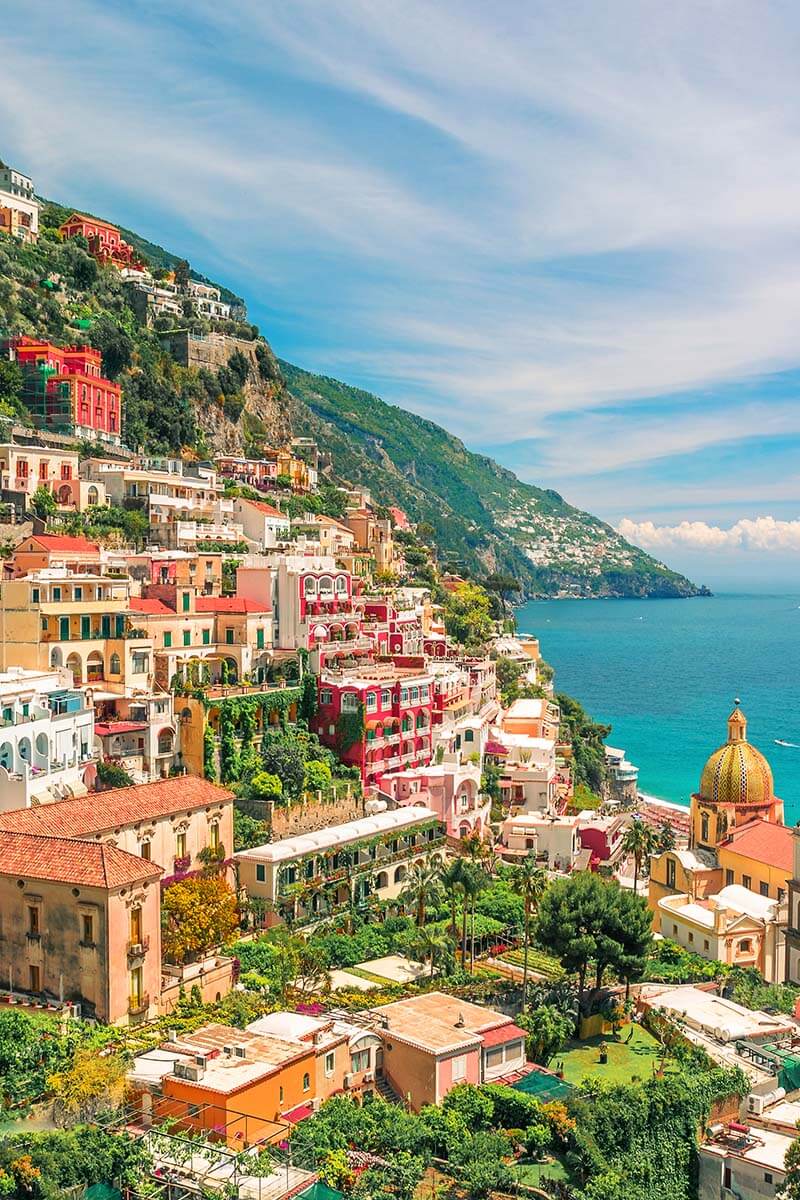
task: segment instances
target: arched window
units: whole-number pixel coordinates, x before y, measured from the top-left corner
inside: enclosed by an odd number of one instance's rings
[[[389,882],[387,871],[382,871],[377,874],[375,881],[375,885],[376,891],[387,887]]]
[[[464,742],[474,742],[474,731],[471,729],[466,729],[464,733]]]
[[[310,1074],[306,1072],[303,1076],[303,1091],[306,1092],[310,1089]]]
[[[320,577],[318,586],[320,594],[325,593],[333,593],[333,580],[329,575]]]
[[[119,655],[115,652],[110,656],[110,673],[114,675],[120,674],[121,670],[121,663]]]
[[[405,879],[407,871],[405,866],[401,864],[395,869],[394,876],[394,883],[398,883],[403,881]]]
[[[336,592],[340,594],[347,592],[347,582],[345,576],[336,576],[335,586]]]
[[[164,754],[171,753],[173,748],[173,735],[171,730],[166,729],[159,732],[158,737],[158,754]]]
[[[317,591],[317,584],[315,579],[310,576],[306,576],[303,583],[304,594],[306,597],[315,595]]]
[[[90,486],[87,491],[87,503],[90,505],[98,505],[99,497],[98,489],[94,486]]]
[[[705,843],[708,842],[709,836],[709,814],[705,812],[701,814],[701,841]]]

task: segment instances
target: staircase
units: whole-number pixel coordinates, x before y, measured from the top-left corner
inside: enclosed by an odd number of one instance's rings
[[[397,1104],[401,1104],[402,1102],[400,1097],[393,1088],[387,1079],[385,1075],[381,1074],[375,1078],[375,1087],[376,1091],[381,1098],[387,1102]]]

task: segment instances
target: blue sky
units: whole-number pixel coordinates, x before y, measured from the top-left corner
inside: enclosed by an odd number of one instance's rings
[[[800,15],[792,3],[521,2],[503,4],[362,0],[113,2],[30,0],[24,20],[5,30],[0,91],[0,156],[31,173],[40,192],[108,216],[189,257],[194,266],[240,292],[280,356],[363,386],[446,425],[468,443],[613,522],[670,561],[711,579],[767,573],[793,581],[800,548],[800,336],[800,112],[795,101]]]

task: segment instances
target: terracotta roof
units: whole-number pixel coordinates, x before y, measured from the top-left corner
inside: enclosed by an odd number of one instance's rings
[[[508,1024],[489,1030],[482,1035],[484,1046],[490,1047],[504,1044],[508,1042],[526,1038],[526,1032],[511,1021]]]
[[[0,872],[25,878],[105,888],[114,888],[149,878],[158,878],[163,870],[155,864],[112,846],[62,837],[37,836],[32,834],[0,831]]]
[[[249,499],[244,499],[243,502],[246,503],[263,514],[268,516],[279,517],[288,522],[289,518],[281,511],[268,503],[261,501],[256,501]]]
[[[53,838],[66,837],[79,838],[147,820],[220,803],[232,799],[232,792],[194,776],[184,776],[141,785],[95,793],[89,797],[41,805],[0,814],[0,830],[43,835]]]
[[[229,597],[210,596],[196,598],[196,612],[204,612],[251,613],[265,613],[271,611],[267,602],[257,602],[247,598],[235,596]]]
[[[131,597],[129,603],[132,611],[155,615],[166,615],[175,616],[177,612],[161,600],[141,597]]]
[[[793,852],[794,836],[790,828],[761,819],[757,819],[732,831],[728,837],[721,843],[720,848],[729,850],[791,874],[793,867]]]
[[[77,220],[96,226],[112,230],[119,233],[119,228],[106,221],[80,213],[75,211],[59,228],[66,226]]]
[[[93,553],[99,554],[100,546],[83,537],[78,536],[39,534],[32,534],[31,539],[39,544],[45,549],[53,551],[67,551]]]

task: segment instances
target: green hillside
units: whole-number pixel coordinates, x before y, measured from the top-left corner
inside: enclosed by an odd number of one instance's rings
[[[627,542],[608,525],[566,503],[558,493],[527,484],[489,458],[470,452],[461,441],[434,423],[386,403],[369,393],[281,361],[279,365],[295,403],[291,419],[296,433],[314,437],[332,456],[337,475],[370,489],[376,502],[398,504],[414,520],[431,524],[442,559],[455,570],[509,571],[519,579],[525,595],[638,596],[693,596],[703,590]]]

